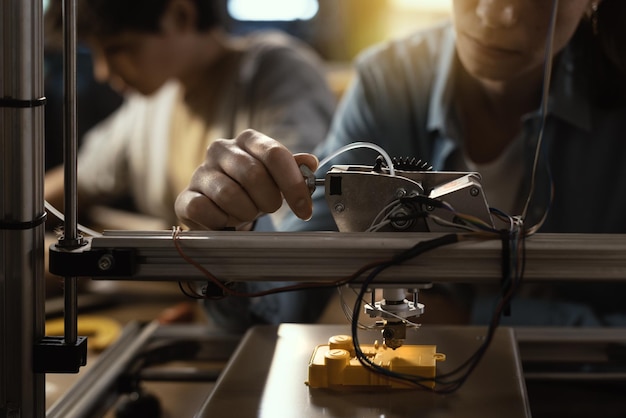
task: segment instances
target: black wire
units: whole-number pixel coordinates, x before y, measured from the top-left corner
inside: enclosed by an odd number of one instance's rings
[[[204,297],[195,293],[191,293],[186,290],[183,285],[183,283],[182,281],[178,281],[178,284],[179,288],[184,295],[190,298],[197,299],[204,299]]]
[[[524,223],[533,195],[539,154],[541,153],[543,136],[547,117],[547,109],[551,72],[553,43],[558,7],[558,0],[553,0],[550,25],[546,42],[546,46],[544,66],[544,76],[541,107],[541,122],[538,137],[536,154],[534,162],[529,195],[521,217],[520,227],[515,229],[512,222],[508,235],[502,237],[503,246],[502,257],[502,283],[508,287],[502,296],[494,312],[484,340],[478,349],[463,363],[452,371],[431,378],[395,373],[376,365],[367,358],[357,346],[358,342],[355,325],[360,308],[360,299],[368,288],[364,285],[361,289],[360,297],[355,304],[355,311],[353,317],[352,331],[357,357],[361,364],[370,370],[384,375],[413,383],[423,388],[429,389],[423,382],[433,382],[444,387],[437,387],[430,389],[439,393],[451,393],[459,389],[477,366],[489,347],[502,316],[503,311],[506,310],[520,285],[525,271],[526,254],[525,241],[527,234],[534,232],[542,225],[546,218],[549,206],[538,224],[527,230]],[[367,283],[371,283],[375,276],[392,264],[388,264],[373,271],[368,278]],[[520,260],[513,270],[510,262],[515,254]],[[461,372],[460,377],[453,377]]]
[[[397,264],[393,262],[389,262],[374,269],[364,282],[354,307],[352,326],[351,328],[356,357],[363,366],[372,371],[394,379],[405,381],[413,384],[420,388],[433,391],[440,394],[452,393],[460,388],[480,362],[492,341],[500,321],[503,308],[508,305],[517,288],[518,280],[514,282],[510,292],[502,298],[494,314],[485,338],[479,348],[465,361],[450,372],[440,374],[433,378],[393,372],[375,364],[362,352],[359,345],[357,331],[358,315],[361,308],[361,301],[369,286],[376,276],[386,269]],[[455,241],[446,242],[452,236],[448,235],[439,239],[420,243],[416,247],[421,247],[419,251],[414,248],[412,253],[416,256],[436,247],[450,243]],[[434,383],[438,386],[433,387],[427,383]]]
[[[510,246],[511,242],[511,231],[503,230],[501,233],[502,250],[501,248],[501,291],[504,297],[510,290],[511,284],[511,250]],[[507,304],[504,308],[503,314],[507,316],[511,314],[510,304]]]
[[[526,220],[534,194],[538,166],[543,147],[542,146],[547,117],[549,93],[550,88],[553,58],[553,49],[558,7],[558,0],[553,0],[550,24],[546,41],[544,60],[544,68],[541,103],[540,108],[540,123],[532,171],[530,181],[531,181],[527,198],[522,212],[521,219]],[[547,216],[551,203],[550,201],[545,211],[543,217],[539,220],[537,225],[534,226],[529,230],[533,233],[540,228]],[[548,172],[551,179],[550,168],[548,164]]]
[[[402,380],[408,380],[406,375],[391,372],[374,364],[367,357],[362,351],[358,339],[358,320],[361,308],[361,302],[371,283],[380,273],[390,267],[398,265],[407,260],[418,256],[433,249],[460,241],[457,233],[449,234],[427,241],[421,241],[411,248],[396,256],[391,260],[375,267],[363,282],[354,306],[351,327],[351,331],[356,357],[363,366],[372,371],[386,375],[392,378],[398,378]],[[411,376],[410,381],[426,388],[428,386],[422,385],[421,381],[429,380],[429,378],[422,378],[418,376]]]

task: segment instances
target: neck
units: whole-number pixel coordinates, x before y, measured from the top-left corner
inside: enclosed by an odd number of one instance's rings
[[[466,150],[471,159],[479,164],[489,162],[498,157],[520,132],[522,127],[522,117],[529,112],[538,108],[540,104],[542,77],[541,70],[508,81],[479,79],[471,76],[463,70],[459,77],[457,101],[457,107],[462,125],[463,135]]]
[[[462,88],[463,94],[469,95],[472,100],[480,104],[488,112],[495,117],[512,117],[519,118],[529,112],[538,108],[540,104],[542,83],[543,79],[543,67],[539,69],[511,80],[492,80],[475,78],[465,72],[463,75]]]
[[[186,92],[193,92],[199,83],[205,83],[209,78],[210,73],[217,70],[219,62],[224,58],[233,47],[228,36],[223,31],[221,28],[216,28],[209,31],[198,34],[190,44],[190,62],[187,68],[189,69],[178,78],[182,84]]]

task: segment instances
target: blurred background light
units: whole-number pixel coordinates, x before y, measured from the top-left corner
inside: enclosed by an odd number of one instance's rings
[[[315,17],[319,9],[319,5],[318,0],[266,0],[262,1],[256,0],[229,0],[227,6],[228,13],[234,19],[242,21],[280,21],[309,20]]]

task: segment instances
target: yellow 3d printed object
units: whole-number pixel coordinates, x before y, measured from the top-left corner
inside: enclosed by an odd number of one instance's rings
[[[370,371],[363,366],[355,356],[352,338],[346,335],[338,335],[330,338],[328,345],[320,345],[316,347],[312,355],[309,365],[307,385],[312,388],[348,389],[363,388],[396,388],[400,389],[415,388],[413,384]],[[445,355],[436,352],[436,345],[404,345],[394,350],[376,343],[369,345],[361,345],[361,350],[373,363],[390,371],[429,378],[434,378],[436,374],[436,361],[445,361]],[[434,381],[428,379],[423,385],[434,387]]]

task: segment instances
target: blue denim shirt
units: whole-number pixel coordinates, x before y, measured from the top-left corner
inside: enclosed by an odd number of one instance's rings
[[[435,170],[456,170],[454,154],[461,151],[462,137],[452,102],[454,91],[453,73],[458,64],[454,43],[455,35],[452,26],[447,24],[432,30],[418,33],[406,38],[377,46],[363,53],[356,63],[357,76],[339,107],[326,142],[315,151],[320,160],[342,146],[357,141],[377,143],[392,156],[413,156],[429,162]],[[571,44],[556,59],[551,85],[547,120],[544,134],[543,155],[533,209],[529,215],[530,224],[544,213],[549,195],[548,162],[556,193],[547,220],[541,232],[626,233],[626,218],[622,216],[626,207],[626,191],[626,107],[603,108],[591,103],[591,76],[584,51]],[[280,228],[286,230],[333,230],[335,226],[328,214],[322,191],[316,195],[314,217],[310,222],[299,222],[292,216]],[[538,110],[527,115],[523,121],[524,158],[527,171],[525,178],[529,179],[537,141],[540,115]],[[377,154],[369,150],[362,152],[352,151],[334,159],[331,164],[372,164]],[[521,199],[527,197],[525,189]]]
[[[315,152],[321,160],[344,145],[357,141],[375,142],[393,156],[413,156],[429,162],[435,170],[457,170],[455,153],[461,152],[462,136],[453,106],[454,72],[459,64],[455,49],[455,32],[449,23],[436,28],[376,46],[364,52],[355,62],[356,76],[338,108],[327,141]],[[554,186],[554,195],[547,218],[540,232],[583,233],[626,233],[626,107],[602,107],[592,101],[592,79],[588,63],[591,59],[583,46],[572,42],[555,58],[537,187],[527,218],[528,225],[536,223],[548,208],[550,177]],[[551,299],[519,298],[512,303],[512,315],[502,323],[533,325],[624,325],[626,286],[619,284],[567,284],[550,286]],[[291,216],[280,226],[280,230],[336,230],[322,189],[314,194],[314,216],[306,223]],[[523,156],[526,168],[524,192],[518,197],[525,201],[537,142],[540,114],[538,110],[523,118]],[[378,153],[365,150],[344,153],[329,164],[373,164]],[[490,296],[474,299],[473,319],[477,324],[488,321],[493,303]],[[301,295],[287,294],[291,302],[300,298],[305,308],[312,300],[322,305],[325,300],[307,298],[305,291]],[[329,168],[321,167],[320,174]]]

